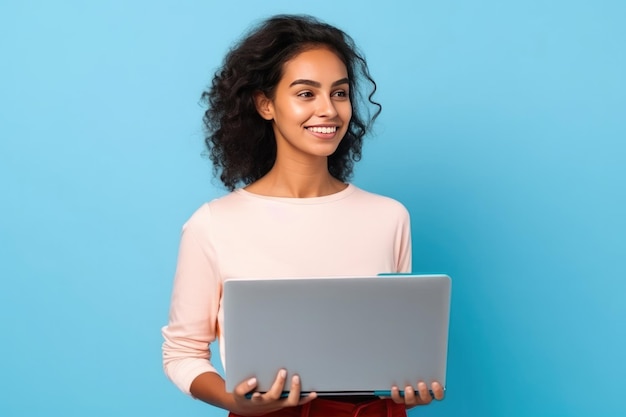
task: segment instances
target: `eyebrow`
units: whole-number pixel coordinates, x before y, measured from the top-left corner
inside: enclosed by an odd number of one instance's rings
[[[317,88],[321,88],[321,83],[320,83],[316,81],[304,79],[298,79],[294,81],[288,86],[291,87],[297,85],[306,85],[311,86]],[[345,84],[349,84],[349,79],[346,77],[332,83],[331,87],[335,87],[339,85]]]

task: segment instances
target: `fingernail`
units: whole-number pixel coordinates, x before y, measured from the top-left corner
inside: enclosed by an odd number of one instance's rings
[[[256,385],[257,380],[254,377],[250,379],[247,382],[247,383],[249,386],[253,386]]]
[[[293,383],[298,384],[300,383],[300,379],[298,375],[294,375],[292,379]]]
[[[287,374],[286,370],[282,369],[279,372],[279,376],[283,378],[284,378],[288,375]]]

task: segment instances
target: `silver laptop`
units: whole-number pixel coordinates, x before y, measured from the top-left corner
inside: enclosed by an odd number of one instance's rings
[[[284,368],[291,374],[300,374],[303,393],[314,391],[321,395],[386,395],[394,384],[401,388],[407,385],[415,386],[417,381],[440,382],[445,389],[451,281],[447,275],[387,275],[375,277],[310,278],[282,279],[234,279],[225,281],[223,303],[225,322],[224,328],[226,388],[230,393],[241,382],[255,376],[258,381],[258,391],[264,392],[270,389],[279,369]],[[284,389],[289,390],[290,377]]]

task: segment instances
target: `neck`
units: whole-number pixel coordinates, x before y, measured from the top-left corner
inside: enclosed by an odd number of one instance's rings
[[[254,183],[245,188],[246,190],[257,194],[280,197],[303,198],[319,197],[333,194],[345,189],[346,185],[329,174],[327,163],[327,158],[321,158],[313,163],[303,163],[296,160],[277,162],[274,166],[266,175]]]

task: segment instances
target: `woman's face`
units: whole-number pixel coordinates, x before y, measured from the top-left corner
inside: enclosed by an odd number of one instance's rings
[[[260,106],[257,100],[257,107],[262,117],[272,121],[277,144],[277,158],[289,157],[299,160],[306,158],[325,158],[334,153],[348,128],[352,113],[352,109],[349,97],[349,81],[346,67],[335,53],[325,48],[317,48],[302,52],[283,65],[283,75],[276,88],[273,99],[266,99]]]

